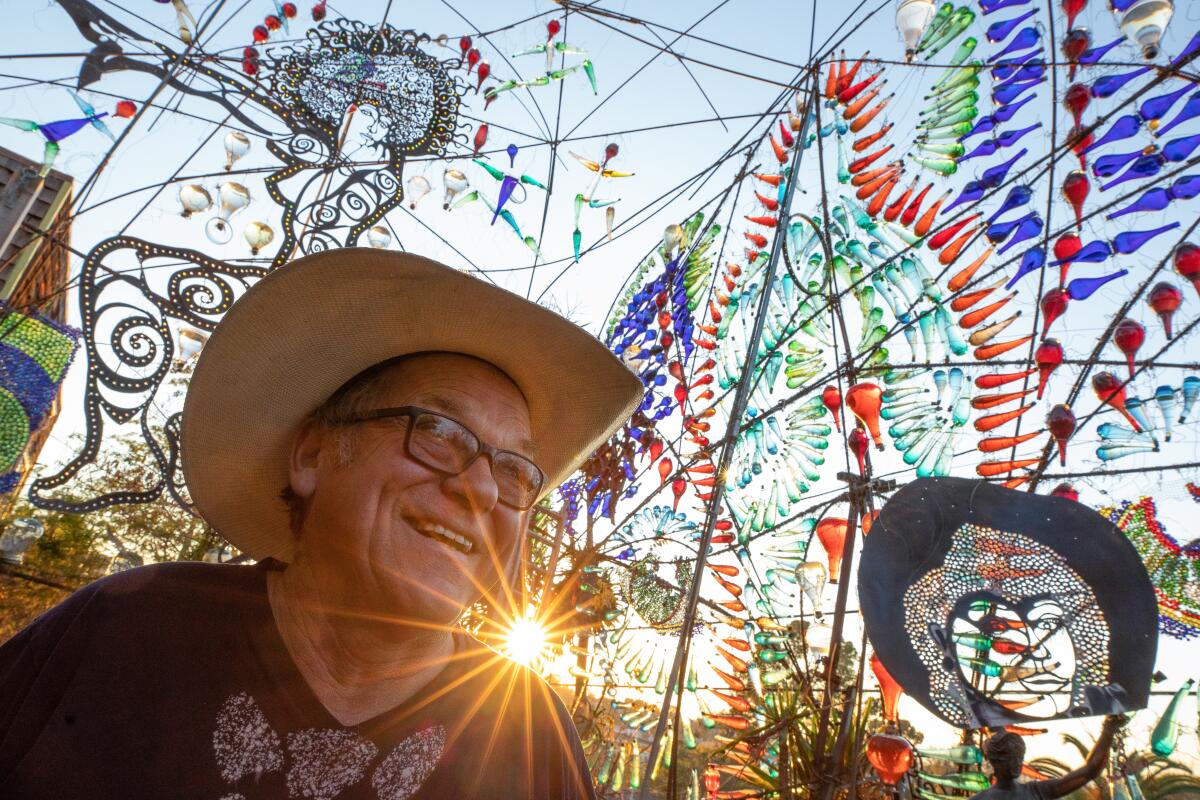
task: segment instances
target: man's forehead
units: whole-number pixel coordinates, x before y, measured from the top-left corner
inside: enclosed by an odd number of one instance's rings
[[[422,369],[424,358],[400,365],[391,384],[397,400],[444,414],[470,427],[486,424],[492,429],[480,429],[475,432],[489,444],[533,456],[537,445],[529,435],[529,412],[522,393],[508,375],[489,363],[463,355],[460,359],[434,360],[430,358],[426,365],[432,369]],[[499,432],[494,429],[497,424],[503,428],[504,441],[493,440]],[[449,365],[449,370],[440,368]]]

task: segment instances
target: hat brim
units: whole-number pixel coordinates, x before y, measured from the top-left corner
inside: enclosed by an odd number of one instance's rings
[[[182,418],[182,463],[186,484],[198,511],[214,529],[249,556],[290,561],[294,550],[288,511],[279,494],[287,485],[291,439],[304,418],[354,375],[382,361],[411,353],[438,351],[462,353],[488,361],[510,376],[526,397],[538,464],[548,476],[543,495],[561,483],[638,408],[644,392],[640,379],[585,330],[529,300],[444,265],[416,255],[363,248],[343,248],[305,256],[267,275],[231,307],[205,346],[191,378]]]

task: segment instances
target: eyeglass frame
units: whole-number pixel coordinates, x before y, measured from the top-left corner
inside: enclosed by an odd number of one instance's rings
[[[477,434],[462,422],[445,414],[418,406],[400,406],[376,409],[348,417],[342,417],[332,421],[333,425],[349,425],[394,418],[405,417],[409,420],[404,437],[405,454],[427,468],[446,476],[462,474],[482,455],[487,455],[492,478],[496,483],[495,460],[497,455],[506,454],[528,463],[536,470],[539,480],[530,503],[523,507],[503,499],[498,494],[497,501],[518,511],[527,511],[536,504],[546,480],[545,472],[530,458],[514,451],[494,447],[481,439]],[[427,415],[446,420],[459,427],[473,438],[476,444],[475,452],[466,462],[460,471],[454,472],[432,464],[412,452],[411,441],[415,420],[419,415]]]

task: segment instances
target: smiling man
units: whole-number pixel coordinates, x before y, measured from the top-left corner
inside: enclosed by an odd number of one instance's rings
[[[531,509],[632,413],[642,396],[641,382],[588,333],[528,301],[423,258],[372,250],[342,249],[309,256],[270,274],[233,306],[212,336],[194,372],[181,421],[184,475],[199,513],[258,565],[165,564],[125,572],[85,587],[0,648],[0,796],[237,799],[588,798],[591,781],[570,717],[547,685],[456,629],[463,611],[483,598],[510,618],[519,617],[517,575]]]

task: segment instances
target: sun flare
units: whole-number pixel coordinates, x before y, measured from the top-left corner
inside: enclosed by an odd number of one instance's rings
[[[547,640],[546,632],[539,621],[529,617],[525,617],[516,620],[508,632],[505,642],[505,655],[515,662],[527,666],[534,664],[543,654],[546,648]]]

